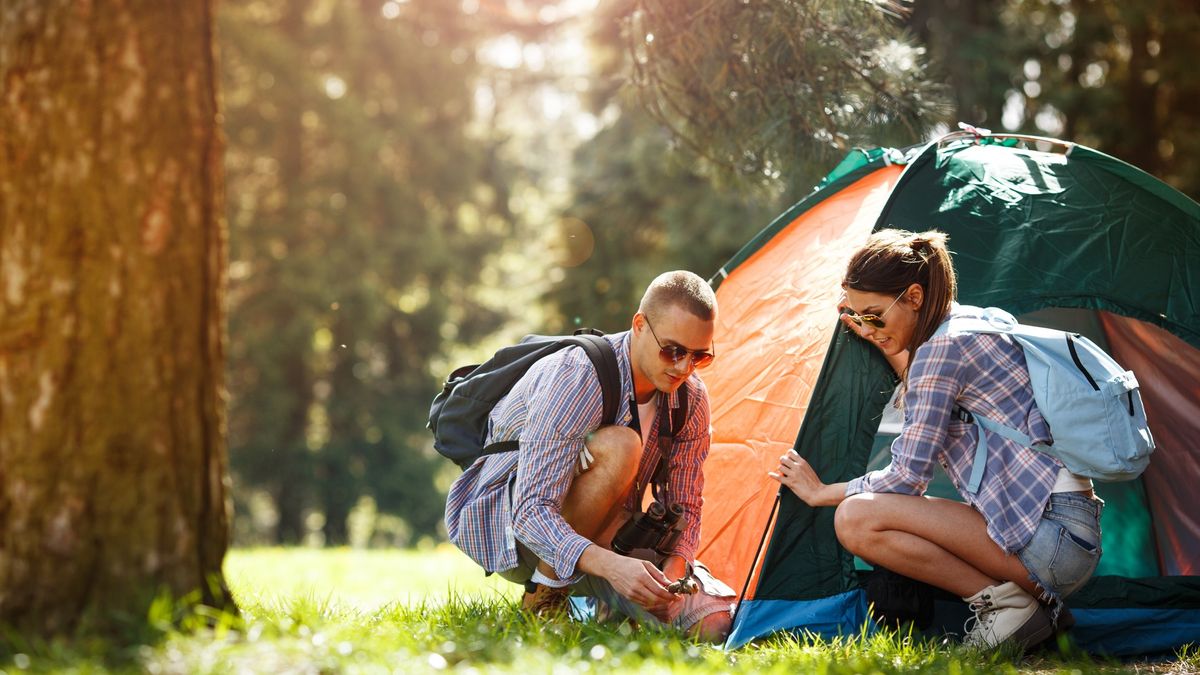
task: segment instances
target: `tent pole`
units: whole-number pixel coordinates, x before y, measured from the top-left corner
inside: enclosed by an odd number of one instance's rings
[[[746,578],[743,588],[739,596],[739,601],[731,615],[731,623],[735,620],[737,615],[740,610],[741,603],[745,601],[747,591],[759,562],[767,536],[771,529],[779,506],[781,502],[783,487],[782,485],[777,492],[770,514],[767,520],[754,557]]]

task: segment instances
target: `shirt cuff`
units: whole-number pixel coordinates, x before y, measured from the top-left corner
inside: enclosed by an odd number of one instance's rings
[[[845,490],[844,496],[848,497],[853,495],[862,493],[866,491],[866,476],[860,476],[849,481]]]
[[[689,563],[694,561],[698,542],[688,536],[691,533],[686,533],[676,544],[676,545],[669,555],[677,555],[683,558]]]
[[[547,561],[553,568],[556,576],[560,579],[572,584],[581,580],[584,575],[576,570],[578,561],[585,549],[594,543],[578,534],[567,538],[552,551],[552,560]]]

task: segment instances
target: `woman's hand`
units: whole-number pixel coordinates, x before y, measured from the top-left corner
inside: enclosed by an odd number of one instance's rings
[[[793,450],[789,450],[786,454],[780,457],[780,467],[774,472],[769,472],[768,476],[786,486],[799,498],[810,506],[834,506],[840,503],[844,497],[846,483],[824,484],[808,462]]]

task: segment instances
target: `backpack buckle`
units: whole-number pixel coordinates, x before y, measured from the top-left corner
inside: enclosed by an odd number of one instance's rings
[[[956,419],[962,422],[970,424],[974,423],[974,415],[960,406],[955,405],[952,409],[951,414],[952,418]]]

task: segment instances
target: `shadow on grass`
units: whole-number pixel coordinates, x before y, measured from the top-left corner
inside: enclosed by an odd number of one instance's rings
[[[196,591],[178,598],[165,589],[139,603],[148,609],[141,615],[115,610],[108,611],[92,610],[83,614],[68,631],[61,631],[48,635],[34,626],[0,624],[0,673],[11,667],[24,671],[31,670],[35,672],[77,668],[84,665],[120,672],[141,670],[138,666],[147,649],[152,649],[174,636],[204,632],[216,636],[226,635],[241,628],[244,622],[232,602],[220,608],[203,604],[204,593]]]

